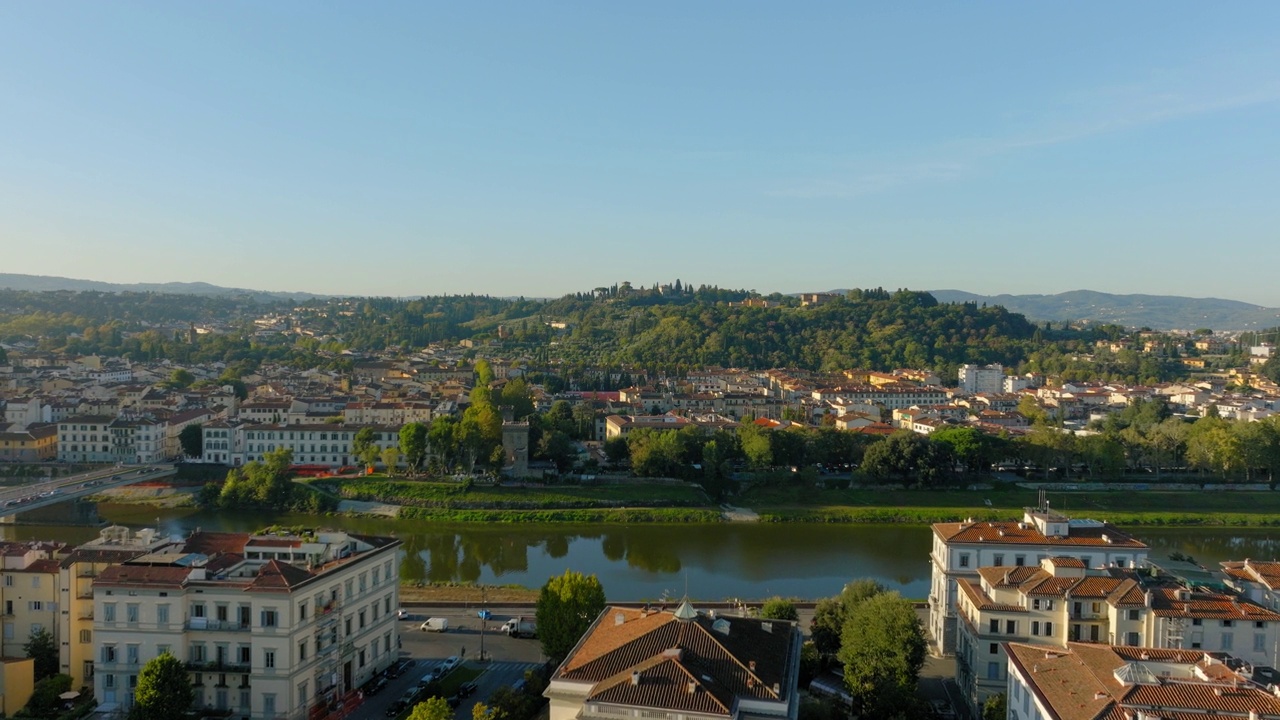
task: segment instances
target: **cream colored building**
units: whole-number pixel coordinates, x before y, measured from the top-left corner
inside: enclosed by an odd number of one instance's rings
[[[99,537],[73,550],[59,562],[60,621],[59,625],[60,670],[73,678],[72,688],[93,684],[95,652],[94,647],[94,615],[93,580],[109,567],[182,542],[180,538],[170,538],[158,535],[154,530],[146,529],[135,532],[123,526],[111,526],[100,531]]]
[[[1146,564],[1148,546],[1109,524],[1087,519],[1071,519],[1047,508],[1026,508],[1022,521],[969,521],[958,523],[938,523],[933,525],[933,543],[930,558],[932,568],[929,600],[930,610],[928,627],[937,651],[948,655],[954,652],[957,634],[958,581],[963,580],[978,581],[978,568],[993,566],[1037,566],[1047,557],[1073,557],[1082,561],[1086,567],[1140,567]]]
[[[130,708],[141,666],[166,651],[184,661],[191,673],[198,705],[254,719],[303,719],[311,708],[344,698],[397,658],[399,641],[395,615],[399,602],[397,550],[400,540],[322,531],[303,535],[261,535],[197,532],[180,544],[106,568],[94,579],[93,644],[95,649],[94,690],[104,707]]]
[[[1226,652],[1255,665],[1274,665],[1280,630],[1280,615],[1243,598],[1198,587],[1190,587],[1170,576],[1129,569],[1090,570],[1077,558],[1057,557],[1044,559],[1038,566],[980,568],[978,581],[959,580],[957,663],[957,683],[976,717],[987,697],[1005,690],[1007,658],[1003,643],[1014,642],[1064,648],[1071,642],[1091,642],[1122,646]]]

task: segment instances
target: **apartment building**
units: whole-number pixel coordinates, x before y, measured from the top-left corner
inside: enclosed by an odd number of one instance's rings
[[[24,430],[15,430],[11,428],[0,428],[0,462],[45,462],[54,460],[57,455],[57,426],[52,424],[31,426]]]
[[[1258,682],[1251,670],[1229,654],[1186,650],[1164,650],[1070,642],[1064,649],[1010,642],[1008,646],[1007,720],[1021,720],[1094,718],[1144,720],[1204,718],[1254,720],[1280,717],[1280,697]]]
[[[1280,561],[1259,561],[1246,559],[1242,561],[1227,561],[1221,563],[1226,584],[1252,601],[1272,610],[1280,612]]]
[[[108,433],[113,461],[126,464],[146,464],[162,462],[168,458],[165,452],[167,432],[167,423],[146,417],[117,418],[108,425]]]
[[[1071,557],[1079,559],[1087,568],[1106,567],[1139,567],[1146,564],[1148,546],[1109,524],[1090,519],[1072,519],[1045,507],[1027,508],[1021,521],[937,523],[932,526],[931,575],[929,630],[937,652],[948,655],[955,652],[957,633],[957,597],[959,580],[979,581],[978,569],[983,567],[1036,566],[1048,557]]]
[[[105,707],[130,708],[140,669],[149,660],[167,651],[185,662],[192,676],[197,705],[251,719],[301,719],[314,707],[339,701],[395,660],[399,643],[395,614],[398,604],[397,539],[321,531],[299,535],[257,535],[198,531],[179,544],[105,568],[93,581],[94,690]]]
[[[1037,566],[980,568],[978,581],[961,579],[958,605],[957,680],[962,693],[976,717],[988,696],[1005,691],[1007,662],[1002,643],[1013,641],[1062,648],[1077,640],[1135,647],[1225,651],[1253,664],[1273,665],[1280,635],[1280,615],[1234,595],[1191,586],[1171,576],[1129,568],[1087,569],[1081,559],[1051,556]]]
[[[60,421],[58,427],[57,460],[65,462],[100,463],[117,462],[112,450],[109,427],[116,418],[103,415],[79,415]]]
[[[61,543],[39,542],[0,542],[0,609],[3,613],[3,634],[0,640],[0,652],[5,657],[25,657],[23,646],[34,634],[46,629],[56,640],[59,636],[58,617],[59,586],[58,557],[66,547]]]
[[[181,543],[182,539],[163,536],[150,529],[145,529],[135,532],[123,526],[111,526],[100,530],[99,537],[70,551],[59,563],[59,645],[60,671],[72,677],[72,687],[77,688],[93,684],[95,655],[93,630],[94,616],[93,581],[109,567]]]
[[[999,393],[1004,392],[1004,369],[1002,365],[996,364],[981,366],[974,364],[964,364],[958,369],[959,389],[965,394],[990,393]]]

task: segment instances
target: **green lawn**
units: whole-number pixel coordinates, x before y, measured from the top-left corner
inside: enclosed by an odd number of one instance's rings
[[[345,498],[441,509],[551,509],[605,507],[674,507],[706,506],[710,503],[700,488],[684,485],[646,484],[631,484],[583,486],[508,487],[472,485],[469,489],[460,483],[400,480],[376,476],[342,480],[326,479],[314,483]]]
[[[940,490],[819,490],[790,487],[756,488],[735,502],[755,510],[770,521],[866,522],[944,522],[973,517],[977,519],[1013,518],[1037,502],[1037,491],[1021,489],[997,489],[982,491]],[[1122,524],[1280,525],[1280,492],[1115,491],[1100,489],[1048,493],[1051,506],[1075,517],[1090,517]]]

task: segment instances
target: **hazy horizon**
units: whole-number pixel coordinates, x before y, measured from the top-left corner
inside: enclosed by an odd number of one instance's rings
[[[849,287],[954,288],[981,294],[1051,294],[1085,288],[1101,292],[1223,298],[1277,308],[1280,290],[1249,270],[1280,265],[1280,211],[1271,194],[1280,177],[1280,47],[1273,42],[1280,6],[1267,3],[1141,6],[899,5],[894,6],[689,4],[320,5],[288,1],[269,4],[13,4],[0,6],[0,76],[6,87],[0,119],[0,271],[116,282],[205,282],[225,287],[362,296],[458,294],[553,297],[627,279],[638,285],[674,281],[785,293]]]

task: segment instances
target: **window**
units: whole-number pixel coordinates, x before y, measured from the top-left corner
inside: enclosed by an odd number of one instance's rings
[[[126,618],[128,623],[137,623],[139,620],[139,604],[126,604]]]
[[[1233,649],[1233,634],[1225,632],[1221,636],[1221,649],[1225,651]]]
[[[994,680],[1000,680],[1000,668],[998,662],[987,662],[987,679]]]
[[[42,601],[29,601],[29,611],[43,611],[43,605]]]
[[[391,596],[389,595],[384,598],[384,614],[390,614],[391,610]]]
[[[135,665],[139,663],[139,646],[135,644],[129,644],[126,648],[126,661],[128,664]]]
[[[102,662],[107,663],[115,663],[117,658],[116,648],[115,645],[104,645],[102,649]]]
[[[103,618],[104,622],[111,623],[115,622],[116,618],[116,607],[115,603],[106,603],[103,607]]]
[[[349,635],[352,634],[352,623],[353,619],[351,616],[347,616],[344,620],[345,620],[345,635]]]
[[[299,661],[304,661],[307,656],[307,641],[304,640],[298,644],[298,657]]]
[[[964,568],[969,567],[970,559],[969,555],[966,553],[961,553],[958,558],[958,563],[959,567]]]
[[[172,650],[170,645],[166,644],[158,644],[157,647],[157,656],[162,655],[168,654],[172,654]]]
[[[170,622],[169,609],[170,609],[168,604],[162,604],[156,606],[157,618],[157,623],[161,625],[166,625]]]
[[[1006,620],[1006,633],[1011,635],[1016,634],[1016,621],[1012,620]]]
[[[1264,629],[1265,627],[1265,622],[1263,621],[1255,621],[1254,626],[1255,628],[1260,629]]]
[[[32,583],[31,587],[34,589],[37,589],[41,587],[41,577],[37,574],[32,576]]]
[[[1015,566],[1025,566],[1026,562],[1026,558],[1025,555],[1015,555]]]
[[[191,616],[195,618],[204,618],[206,615],[206,609],[204,603],[193,603],[191,607]]]
[[[237,656],[238,662],[246,665],[251,663],[251,646],[247,645],[241,645],[238,647]]]
[[[362,573],[359,576],[359,590],[362,595],[367,589],[367,578],[366,574]]]
[[[263,664],[264,668],[275,668],[275,649],[266,649],[264,652],[264,660]]]
[[[11,640],[15,638],[15,632],[13,623],[4,623],[3,628],[3,635],[4,639]]]
[[[82,629],[79,634],[79,642],[82,644],[91,644],[92,640],[92,631],[88,629]]]
[[[1044,635],[1048,637],[1052,637],[1053,633],[1053,623],[1050,621],[1046,621],[1044,625]]]
[[[1125,644],[1129,646],[1135,646],[1135,647],[1139,645],[1139,632],[1129,632],[1125,634]]]
[[[1117,556],[1115,562],[1117,567],[1122,568],[1126,567],[1127,562],[1127,558],[1124,556]]]
[[[989,633],[994,634],[999,634],[999,619],[991,619],[989,622]]]
[[[1202,626],[1203,623],[1201,618],[1193,618],[1192,621],[1192,625],[1195,626]]]
[[[989,643],[989,654],[994,655],[998,654],[999,647],[999,643]]]
[[[363,668],[366,664],[366,654],[365,650],[361,649],[358,653],[358,667]]]
[[[1004,565],[1004,555],[999,553],[993,555],[993,565],[998,567]]]
[[[1092,557],[1088,555],[1084,555],[1080,557],[1081,562],[1088,568],[1092,567]]]
[[[299,620],[307,620],[308,605],[306,601],[304,601],[299,604]]]
[[[109,674],[104,676],[104,687],[110,689],[114,688],[116,685],[116,676]]]
[[[1254,652],[1266,652],[1266,635],[1262,633],[1256,633],[1254,636]]]
[[[276,712],[276,695],[271,693],[267,693],[262,696],[263,704],[263,714],[267,717],[273,717]]]
[[[1233,627],[1234,623],[1234,620],[1221,620],[1221,626],[1225,628]]]
[[[298,696],[298,704],[305,704],[308,698],[308,683],[304,681],[297,685]]]
[[[278,622],[277,611],[274,609],[265,609],[261,611],[261,627],[278,627]]]
[[[87,661],[83,661],[82,670],[83,675],[86,680],[94,677],[94,665],[93,661],[85,660]]]
[[[1040,621],[1031,621],[1031,635],[1036,636],[1040,635]]]
[[[371,572],[371,584],[376,587],[380,581],[380,568],[374,567]]]
[[[1127,612],[1127,619],[1130,621],[1136,621],[1140,619],[1140,610],[1136,609],[1129,609]]]
[[[7,587],[14,587],[14,576],[10,575],[5,575],[4,580],[4,585]]]

